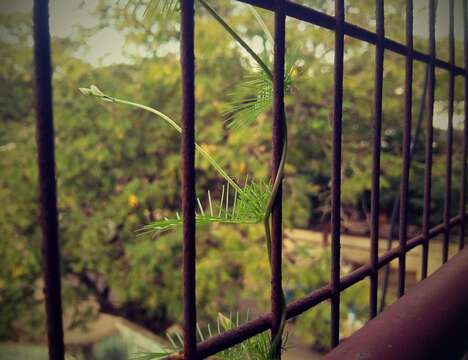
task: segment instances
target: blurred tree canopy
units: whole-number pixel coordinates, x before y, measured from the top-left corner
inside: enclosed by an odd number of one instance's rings
[[[144,1],[120,2],[101,0],[94,13],[101,21],[96,28],[78,30],[73,38],[53,38],[54,106],[62,262],[67,326],[83,325],[99,311],[123,316],[158,333],[181,321],[181,233],[174,231],[156,236],[136,236],[136,231],[144,225],[179,210],[179,135],[150,114],[80,96],[78,87],[96,84],[111,95],[155,107],[175,119],[180,115],[180,75],[178,53],[178,17],[174,15],[158,21],[143,19]],[[40,251],[38,222],[34,114],[33,110],[31,28],[30,14],[17,13],[0,16],[0,77],[3,85],[0,89],[0,238],[0,339],[34,339],[43,332]],[[287,19],[287,50],[297,55],[294,87],[286,99],[290,144],[285,186],[285,227],[312,227],[328,221],[329,204],[331,143],[330,120],[333,95],[333,33],[295,20]],[[252,68],[250,59],[203,9],[196,8],[196,59],[197,141],[205,146],[229,173],[241,181],[246,178],[267,179],[270,169],[270,111],[261,114],[254,129],[233,132],[227,129],[225,122],[229,96]],[[198,228],[197,296],[199,316],[202,323],[214,319],[218,311],[235,311],[251,300],[256,300],[258,311],[265,310],[269,291],[268,266],[261,229],[250,227],[211,226]],[[370,193],[374,58],[374,47],[346,37],[343,127],[343,207],[345,216],[365,220]],[[384,119],[382,136],[381,213],[389,216],[400,180],[403,109],[404,57],[386,52],[384,76]],[[295,299],[328,282],[328,253],[297,248],[285,257],[285,289]],[[125,33],[129,48],[139,50],[129,54],[129,63],[106,66],[91,66],[76,55],[91,34],[109,25]],[[268,58],[272,46],[250,11],[233,1],[219,0],[210,2],[263,57]],[[435,127],[432,212],[432,225],[442,221],[446,142],[446,130]],[[425,125],[412,164],[410,191],[410,224],[419,226],[422,206]],[[321,349],[327,346],[329,313],[318,308],[299,321],[297,331]],[[218,196],[223,183],[206,160],[197,157],[197,191],[202,195],[209,189]],[[375,26],[373,6],[368,1],[360,0],[347,7],[348,20],[373,30]],[[388,1],[387,33],[402,42],[404,1]],[[361,284],[343,298],[343,317],[351,312],[365,318],[365,309],[365,285]],[[453,215],[458,207],[462,125],[454,131]],[[425,65],[415,63],[413,113],[416,120],[423,85]],[[448,74],[441,71],[437,73],[437,103],[442,114],[447,105]],[[332,14],[331,1],[308,0],[307,4]],[[457,115],[462,109],[462,82],[457,80]],[[270,13],[259,10],[269,28],[273,30],[273,19]],[[416,45],[426,50],[427,39],[416,38]],[[445,50],[446,40],[440,39],[438,46]]]

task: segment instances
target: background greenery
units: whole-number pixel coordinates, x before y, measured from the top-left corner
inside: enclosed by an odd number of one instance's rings
[[[163,21],[143,21],[144,1],[120,2],[101,0],[94,12],[100,20],[96,28],[80,28],[72,38],[53,37],[54,95],[57,170],[65,309],[70,319],[66,326],[82,326],[99,311],[122,316],[159,333],[181,322],[181,233],[174,231],[155,236],[137,237],[135,232],[144,225],[180,210],[179,134],[148,113],[82,97],[77,88],[95,84],[110,95],[152,106],[179,120],[180,111],[180,75],[178,55],[178,17],[170,16]],[[0,16],[0,82],[0,259],[0,339],[36,340],[44,334],[37,199],[37,175],[32,87],[31,14],[17,13]],[[294,87],[286,99],[291,149],[286,167],[284,227],[313,228],[328,221],[331,147],[330,121],[333,92],[333,33],[295,20],[287,20],[287,50],[297,54]],[[196,58],[197,140],[240,182],[247,177],[267,180],[270,169],[271,112],[261,113],[254,128],[228,132],[225,121],[230,95],[252,68],[252,62],[201,7],[197,9]],[[198,229],[197,298],[200,323],[212,322],[217,313],[249,309],[255,313],[268,310],[269,272],[261,227],[215,225]],[[374,58],[374,47],[346,38],[343,131],[343,215],[348,219],[365,221],[369,206],[370,191]],[[400,179],[403,109],[404,57],[385,53],[384,116],[382,141],[381,214],[389,217]],[[326,250],[295,247],[286,251],[284,285],[289,299],[298,298],[329,281],[329,254]],[[140,50],[129,54],[129,63],[104,66],[90,65],[76,55],[92,34],[109,25],[125,33],[127,43]],[[264,57],[272,50],[267,38],[245,6],[226,0],[210,2]],[[326,349],[329,342],[329,309],[321,305],[297,320],[294,332],[319,349]],[[435,225],[442,221],[446,141],[446,130],[435,128],[432,221]],[[420,140],[412,166],[410,190],[410,223],[419,228],[423,202],[424,142]],[[366,319],[367,307],[367,284],[361,283],[344,294],[342,318]],[[218,198],[223,182],[204,159],[197,158],[197,193],[203,195],[209,187]],[[404,1],[387,1],[387,34],[404,42]],[[348,20],[372,30],[375,26],[372,2],[360,0],[347,7]],[[461,166],[461,127],[454,132],[453,215],[458,207],[459,178]],[[448,91],[447,72],[438,71],[436,96],[441,114],[445,112]],[[425,66],[416,62],[413,87],[415,119],[419,105]],[[302,2],[333,14],[331,1],[311,0]],[[462,81],[456,80],[457,114],[462,113]],[[438,45],[439,56],[447,58],[447,40],[439,38]],[[270,30],[274,21],[270,13],[260,11]],[[416,38],[416,46],[425,51],[428,39]],[[457,63],[463,58],[458,50]]]

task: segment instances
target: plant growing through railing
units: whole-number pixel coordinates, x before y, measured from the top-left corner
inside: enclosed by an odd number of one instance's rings
[[[265,240],[269,260],[271,265],[271,217],[273,206],[278,194],[278,190],[284,176],[284,169],[287,153],[287,128],[286,117],[282,116],[284,120],[283,126],[284,132],[283,147],[279,165],[273,184],[269,181],[257,181],[245,179],[244,184],[240,185],[231,177],[226,172],[204,147],[195,144],[196,151],[207,160],[226,182],[223,186],[220,199],[215,203],[211,196],[211,191],[207,191],[207,207],[203,206],[201,201],[197,197],[198,209],[196,216],[196,223],[200,225],[212,223],[235,224],[254,224],[263,222],[265,234]],[[232,129],[242,128],[253,123],[261,113],[271,108],[273,99],[273,75],[269,58],[262,59],[213,8],[204,0],[196,1],[206,9],[209,13],[251,57],[258,66],[236,90],[232,95],[230,109],[226,114],[229,122],[228,127]],[[163,120],[181,134],[181,128],[175,121],[165,114],[153,108],[138,103],[116,98],[104,93],[94,85],[87,88],[80,88],[81,92],[86,95],[93,96],[105,101],[139,108],[150,112]],[[282,303],[281,310],[281,320],[278,333],[269,342],[269,346],[265,350],[265,359],[275,359],[279,357],[277,350],[283,342],[283,334],[286,321],[286,305],[283,291],[281,290]],[[182,225],[183,220],[177,212],[173,219],[165,218],[146,225],[141,229],[141,233],[154,232],[162,232]],[[155,14],[164,15],[177,10],[178,0],[151,0],[146,10],[146,16],[150,17]],[[284,82],[285,92],[291,88],[295,62],[293,56],[287,56]],[[266,25],[253,7],[249,6],[250,10],[254,15],[269,40],[274,41]],[[148,354],[147,359],[164,357],[169,354]],[[245,97],[246,93],[254,94],[249,97]]]
[[[222,360],[236,360],[240,359],[257,360],[269,360],[268,354],[270,347],[270,338],[267,332],[263,332],[242,342],[232,347],[224,350],[216,354],[216,358]],[[234,318],[231,312],[228,317],[219,312],[216,321],[216,325],[213,330],[209,323],[204,331],[197,323],[197,328],[198,338],[202,341],[211,337],[222,334],[224,332],[232,330],[240,325],[240,317],[238,312]],[[180,351],[183,347],[183,339],[180,333],[176,332],[172,334],[168,333],[166,335],[171,345],[170,347],[158,352],[143,352],[134,354],[131,360],[143,360],[162,359]],[[288,337],[286,333],[283,339],[282,344],[282,350],[286,349]],[[249,321],[248,312],[245,321]]]

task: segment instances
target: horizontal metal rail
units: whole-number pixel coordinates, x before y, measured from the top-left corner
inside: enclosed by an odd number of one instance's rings
[[[389,307],[377,317],[370,321],[354,334],[325,356],[325,360],[342,359],[360,359],[377,360],[396,359],[404,360],[417,359],[460,359],[465,352],[468,346],[467,336],[468,332],[468,287],[459,285],[466,282],[466,275],[468,271],[468,249],[464,249],[452,258],[443,266],[430,276],[416,285],[412,290]]]
[[[336,30],[336,19],[332,16],[306,6],[301,5],[290,1],[286,1],[286,15],[292,18],[316,25],[329,30]],[[348,36],[371,44],[376,45],[378,41],[378,34],[348,22],[344,22],[344,34]],[[439,68],[451,71],[452,67],[450,63],[438,58],[432,59],[430,55],[413,49],[412,55],[413,59],[428,64],[432,64]],[[384,37],[383,42],[383,46],[385,49],[404,56],[408,55],[409,51],[407,46],[394,40]],[[273,3],[269,0],[237,0],[244,3],[268,10],[273,11]],[[455,76],[467,76],[467,72],[464,68],[457,66],[453,66],[453,72]]]
[[[213,337],[197,344],[197,353],[200,358],[204,358],[215,354],[229,347],[236,345],[249,338],[271,328],[271,314],[268,313],[243,324],[236,328]],[[287,305],[287,319],[293,318],[301,314],[324,301],[331,298],[332,293],[330,283],[324,286],[315,290],[301,299],[295,300]],[[379,269],[383,267],[400,256],[400,254],[407,252],[423,243],[424,239],[423,235],[419,235],[409,239],[403,252],[399,246],[392,249],[379,257],[378,264]],[[360,281],[364,279],[371,274],[371,266],[367,264],[356,269],[340,279],[340,293]],[[445,229],[444,223],[432,228],[429,232],[429,240],[443,233]],[[461,220],[461,216],[457,216],[451,219],[449,227],[452,228],[460,224]],[[182,355],[174,355],[169,359],[182,359]],[[464,217],[468,219],[468,212]]]

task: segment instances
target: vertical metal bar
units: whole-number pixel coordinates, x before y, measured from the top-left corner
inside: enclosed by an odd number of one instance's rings
[[[331,204],[331,290],[331,347],[333,348],[339,344],[340,291],[340,235],[341,213],[340,209],[341,201],[341,159],[342,137],[342,105],[343,101],[344,43],[344,23],[345,17],[344,0],[335,0],[335,14],[336,20],[334,66],[334,100],[333,113],[332,136],[332,184],[331,191],[332,195]]]
[[[390,251],[392,247],[393,241],[395,237],[397,227],[397,223],[399,214],[399,209],[401,182],[400,184],[399,191],[396,195],[394,200],[390,222],[390,225],[387,238],[387,251]],[[386,265],[384,269],[384,275],[382,281],[381,290],[381,294],[379,308],[379,312],[381,312],[385,309],[387,293],[389,285],[390,271],[390,266]]]
[[[413,69],[413,0],[407,0],[406,13],[406,44],[408,51],[406,58],[405,83],[405,96],[404,115],[403,138],[403,159],[401,179],[399,219],[399,244],[401,251],[399,258],[398,281],[398,296],[400,297],[404,294],[405,290],[406,258],[407,224],[407,213],[410,161],[411,133],[412,111],[412,91]]]
[[[427,103],[428,111],[426,130],[425,159],[424,188],[423,221],[422,228],[423,238],[422,271],[422,279],[427,277],[429,243],[429,239],[431,194],[432,160],[433,134],[433,116],[435,92],[435,67],[433,60],[429,67],[429,84],[428,99]],[[435,0],[429,0],[429,52],[431,59],[434,60],[436,55],[435,36],[435,29],[436,7]]]
[[[181,146],[182,168],[182,200],[183,222],[183,261],[184,297],[184,359],[197,359],[196,346],[196,279],[195,266],[196,256],[195,233],[196,229],[195,224],[195,101],[195,67],[194,44],[194,0],[180,0],[181,12],[181,53],[182,95],[182,129]]]
[[[272,139],[272,182],[274,182],[280,165],[283,152],[285,131],[284,86],[285,50],[285,0],[275,0],[274,5],[275,18],[274,43],[273,93],[273,116]],[[278,189],[276,198],[272,210],[272,231],[271,264],[272,277],[271,284],[271,304],[272,324],[271,331],[273,339],[280,330],[283,305],[282,278],[282,185],[280,184]],[[275,359],[281,359],[281,341],[274,350]]]
[[[442,262],[445,263],[448,259],[450,235],[451,230],[450,227],[451,199],[452,161],[453,135],[453,124],[454,102],[455,74],[454,76],[455,56],[454,23],[454,0],[449,0],[449,62],[451,68],[449,74],[448,114],[447,144],[445,184],[444,205],[444,209],[443,213],[444,221],[444,239],[442,255]]]
[[[459,247],[461,250],[464,246],[465,229],[466,195],[467,171],[468,136],[468,4],[468,0],[463,1],[464,47],[464,65],[466,73],[464,80],[465,80],[464,89],[465,115],[464,130],[462,164],[462,171],[460,189],[460,208],[459,213],[461,218],[460,227]]]
[[[423,89],[423,93],[420,99],[418,115],[414,135],[412,138],[410,153],[410,166],[419,138],[425,113],[429,79],[429,67],[427,64],[424,78]],[[387,240],[387,251],[391,250],[394,235],[396,231],[396,221],[398,220],[398,216],[400,197],[400,189],[394,199],[394,201]],[[388,287],[390,270],[388,264],[385,269],[381,287],[381,295],[379,312],[382,312],[385,307],[386,297]],[[401,182],[400,184],[399,190],[401,187]]]
[[[33,12],[34,30],[35,89],[36,134],[39,174],[39,199],[42,235],[42,255],[44,284],[45,304],[47,319],[47,327],[49,359],[54,360],[64,360],[63,328],[62,317],[61,288],[60,254],[58,232],[58,220],[54,144],[54,132],[52,94],[52,87],[51,80],[52,76],[49,25],[49,0],[35,0]]]
[[[370,281],[369,316],[372,318],[377,315],[378,274],[379,217],[380,205],[380,163],[381,141],[382,115],[383,70],[384,64],[384,38],[385,34],[384,23],[384,0],[376,0],[376,21],[377,39],[375,53],[375,73],[374,106],[373,133],[373,154],[372,177],[371,208],[371,243],[370,260],[371,268]]]

